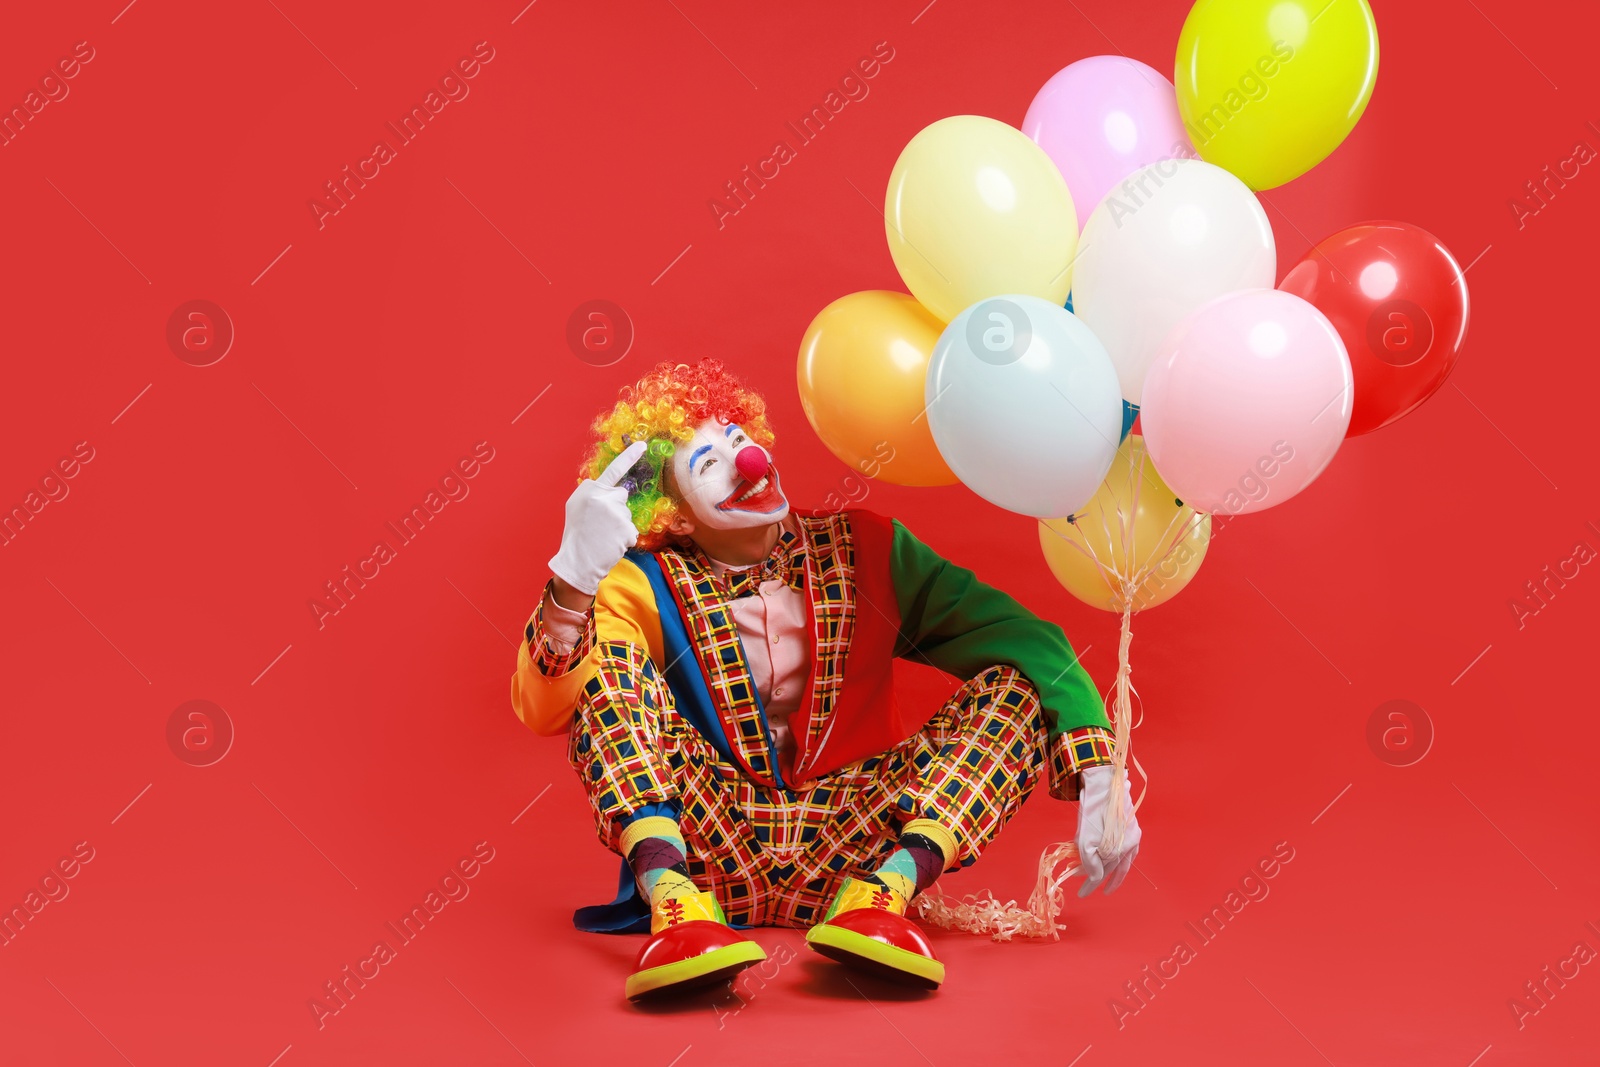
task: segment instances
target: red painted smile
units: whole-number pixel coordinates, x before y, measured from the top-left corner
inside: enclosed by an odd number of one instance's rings
[[[766,474],[755,483],[742,479],[731,494],[715,506],[720,511],[740,511],[760,514],[776,512],[787,503],[780,489],[776,467],[769,467]]]

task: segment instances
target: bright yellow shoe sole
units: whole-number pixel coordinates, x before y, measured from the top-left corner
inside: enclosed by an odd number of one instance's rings
[[[943,963],[844,928],[824,923],[812,927],[806,937],[807,944],[815,951],[831,959],[897,983],[923,989],[938,989],[945,979],[945,967]]]
[[[680,961],[651,968],[629,975],[625,983],[625,992],[628,999],[637,1000],[654,995],[689,991],[716,984],[752,965],[767,958],[763,949],[754,941],[742,941]]]

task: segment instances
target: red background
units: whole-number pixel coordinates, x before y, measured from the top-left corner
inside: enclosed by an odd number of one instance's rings
[[[1332,159],[1267,199],[1284,272],[1319,238],[1359,219],[1400,218],[1437,233],[1471,269],[1472,334],[1451,384],[1411,418],[1347,445],[1314,488],[1281,508],[1228,524],[1189,590],[1137,622],[1133,653],[1146,713],[1135,748],[1151,778],[1139,871],[1116,896],[1072,903],[1061,943],[1008,945],[941,935],[950,981],[931,999],[845,981],[786,930],[756,934],[784,966],[765,989],[648,1012],[625,1005],[620,985],[638,941],[576,934],[569,911],[607,896],[616,861],[596,844],[560,742],[532,737],[508,708],[514,640],[542,585],[587,420],[651,361],[717,354],[769,396],[790,495],[817,504],[847,474],[808,430],[793,387],[796,346],[811,316],[837,295],[899,284],[885,247],[878,202],[899,147],[934,118],[972,112],[1018,123],[1036,87],[1073,59],[1118,50],[1169,71],[1185,3],[755,4],[690,0],[362,5],[105,1],[11,9],[0,42],[0,102],[9,108],[82,39],[96,55],[0,156],[6,225],[0,503],[9,511],[81,440],[95,457],[0,555],[5,766],[0,904],[12,908],[81,840],[95,856],[0,954],[0,1056],[6,1063],[571,1063],[607,1054],[631,1063],[996,1062],[1002,1053],[1050,1063],[1511,1064],[1595,1061],[1600,966],[1586,966],[1520,1026],[1507,1002],[1583,943],[1600,950],[1593,662],[1600,577],[1587,566],[1520,629],[1507,602],[1581,541],[1600,549],[1589,399],[1594,391],[1592,308],[1600,177],[1588,166],[1520,229],[1507,201],[1581,140],[1600,148],[1589,6],[1453,0],[1377,4],[1383,65],[1367,116]],[[1114,619],[1076,604],[1049,579],[1031,524],[965,492],[874,486],[867,501],[1066,627],[1098,679],[1114,670]],[[720,230],[706,203],[882,40],[896,56],[818,139]],[[321,230],[306,203],[482,40],[496,50],[470,87]],[[307,603],[482,440],[496,456],[420,537],[319,631]],[[495,851],[470,888],[320,1030],[307,1004],[481,840]],[[1160,959],[1280,841],[1295,851],[1269,889],[1121,1026],[1108,1003]],[[1039,797],[979,866],[946,880],[946,889],[1026,893],[1040,846],[1071,835],[1075,809]],[[633,351],[605,369],[579,361],[564,342],[568,314],[589,299],[615,300],[636,325]],[[180,362],[164,340],[172,310],[197,297],[224,307],[238,334],[229,354],[208,368]],[[196,698],[221,705],[237,733],[225,759],[203,768],[176,759],[165,732],[174,708]],[[1368,748],[1368,717],[1391,698],[1419,704],[1437,736],[1419,764],[1395,768]]]

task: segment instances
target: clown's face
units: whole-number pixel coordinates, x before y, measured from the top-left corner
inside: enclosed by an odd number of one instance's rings
[[[672,476],[679,498],[698,526],[729,530],[765,526],[786,518],[790,506],[783,494],[769,453],[751,440],[739,425],[709,420],[698,426],[692,439],[678,445],[672,459]]]

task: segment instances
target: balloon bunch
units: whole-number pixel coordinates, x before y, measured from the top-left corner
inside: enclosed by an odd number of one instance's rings
[[[884,214],[889,253],[911,295],[879,291],[850,294],[825,307],[804,334],[797,375],[804,408],[819,437],[846,463],[896,485],[963,484],[998,506],[1040,519],[1039,538],[1052,572],[1075,597],[1122,616],[1118,677],[1108,698],[1118,738],[1115,795],[1126,772],[1133,697],[1128,656],[1132,613],[1163,603],[1184,588],[1204,560],[1216,518],[1262,511],[1299,494],[1324,470],[1345,438],[1378,429],[1411,411],[1441,387],[1463,347],[1469,311],[1465,279],[1453,255],[1431,234],[1403,222],[1362,222],[1322,240],[1277,286],[1275,235],[1256,193],[1303,175],[1338,147],[1365,111],[1379,68],[1376,26],[1367,0],[1198,0],[1180,35],[1173,80],[1126,56],[1097,56],[1072,63],[1042,86],[1018,127],[968,114],[933,122],[908,142],[889,175]],[[1001,934],[994,901],[929,904],[936,921]],[[1004,929],[1054,929],[1052,917],[1012,913]],[[1113,810],[1107,837],[1119,835],[1127,813]],[[1039,899],[1060,900],[1042,869]]]

